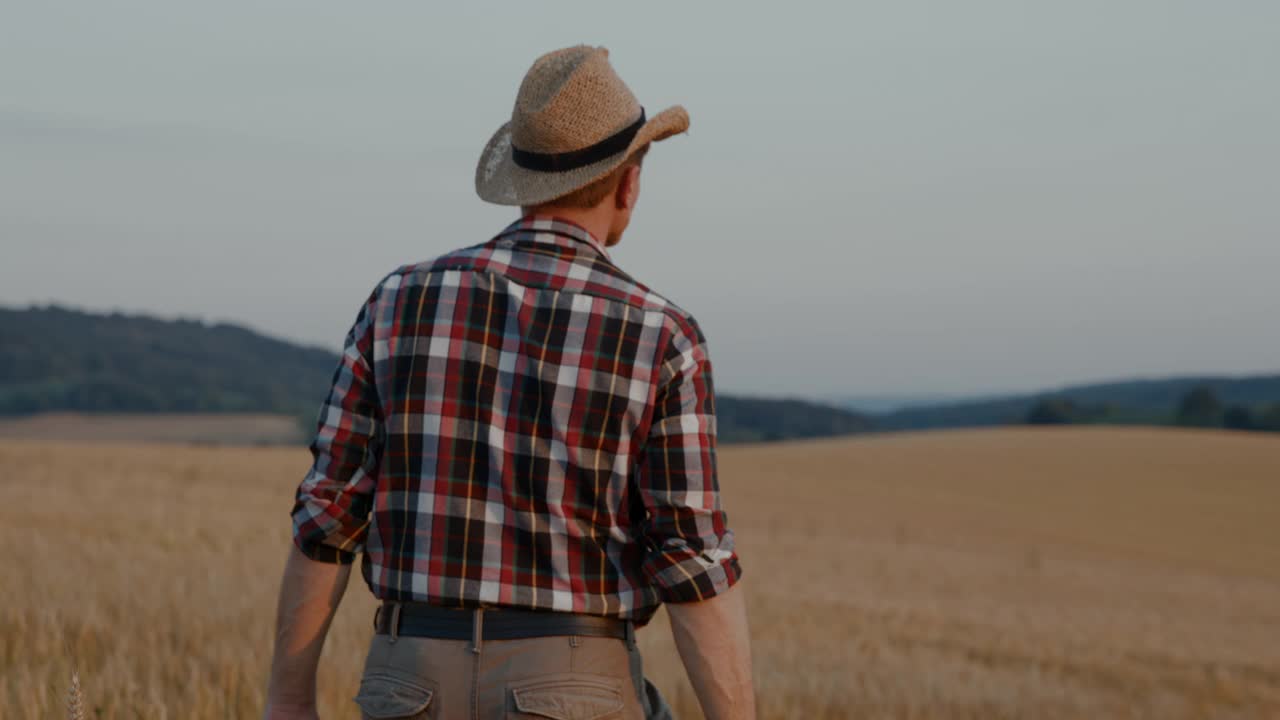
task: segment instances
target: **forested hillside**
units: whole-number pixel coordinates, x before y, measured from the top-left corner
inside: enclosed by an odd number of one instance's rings
[[[913,430],[993,426],[1028,423],[1039,424],[1123,424],[1146,425],[1187,424],[1232,427],[1226,418],[1229,411],[1267,417],[1280,402],[1280,374],[1245,377],[1193,376],[1154,380],[1139,380],[1075,386],[1033,394],[1015,395],[908,408],[874,417],[877,428],[883,430]],[[1187,410],[1183,406],[1188,400],[1197,401],[1212,406]],[[1206,416],[1203,422],[1191,422],[1197,412]],[[1214,416],[1217,421],[1209,422],[1207,416]]]
[[[99,413],[284,413],[310,425],[335,369],[338,355],[330,350],[304,347],[233,325],[116,314],[94,314],[54,306],[17,310],[0,308],[0,415],[27,415],[56,411]],[[804,400],[717,395],[717,419],[722,443],[768,441],[878,431],[917,430],[1027,424],[1091,424],[1186,425],[1251,430],[1280,430],[1280,375],[1245,377],[1187,377],[1084,385],[1037,393],[936,404],[874,415]]]
[[[336,353],[273,339],[238,326],[115,314],[91,314],[52,306],[22,310],[0,309],[0,414],[28,414],[49,411],[118,412],[264,412],[292,414],[314,412],[335,367]]]

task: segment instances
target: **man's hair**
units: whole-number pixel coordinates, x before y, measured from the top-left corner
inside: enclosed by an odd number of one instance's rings
[[[587,185],[543,204],[560,207],[577,208],[585,209],[594,207],[616,190],[622,175],[629,167],[634,166],[640,167],[649,148],[648,143],[635,151],[618,167],[603,177],[598,179]]]

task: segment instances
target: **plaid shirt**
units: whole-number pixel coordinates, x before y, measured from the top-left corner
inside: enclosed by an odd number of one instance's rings
[[[362,575],[377,598],[393,601],[421,601],[453,606],[511,606],[612,616],[647,622],[660,603],[706,599],[732,586],[742,574],[716,486],[714,389],[705,339],[693,317],[613,266],[605,247],[581,227],[561,220],[525,217],[488,242],[389,273],[371,294],[352,326],[311,446],[314,464],[299,486],[293,512],[295,545],[314,560],[349,563],[362,550]]]

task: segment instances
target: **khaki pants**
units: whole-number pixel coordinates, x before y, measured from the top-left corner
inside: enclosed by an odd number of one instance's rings
[[[642,720],[645,716],[632,676],[632,658],[626,640],[583,636],[555,636],[513,640],[489,640],[474,648],[472,641],[399,636],[393,643],[387,635],[374,635],[357,699],[365,719],[410,718],[418,720],[502,720],[506,719],[557,720]]]

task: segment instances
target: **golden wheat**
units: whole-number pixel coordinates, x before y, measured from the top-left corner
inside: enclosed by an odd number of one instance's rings
[[[85,720],[85,715],[84,702],[80,685],[78,673],[73,672],[71,678],[71,684],[68,693],[67,706],[68,716],[69,720]]]
[[[1280,437],[1216,433],[1075,429],[945,433],[723,448],[719,461],[727,508],[739,538],[752,621],[757,686],[764,718],[1280,717]],[[78,669],[89,718],[251,718],[261,713],[278,579],[288,542],[290,497],[309,457],[300,449],[44,444],[0,440],[0,540],[10,559],[0,578],[0,705],[6,718],[46,718],[62,711],[66,677]],[[352,697],[371,632],[372,601],[360,580],[354,580],[326,646],[319,679],[322,718],[356,718]],[[662,615],[640,634],[649,673],[684,717],[698,717]]]

